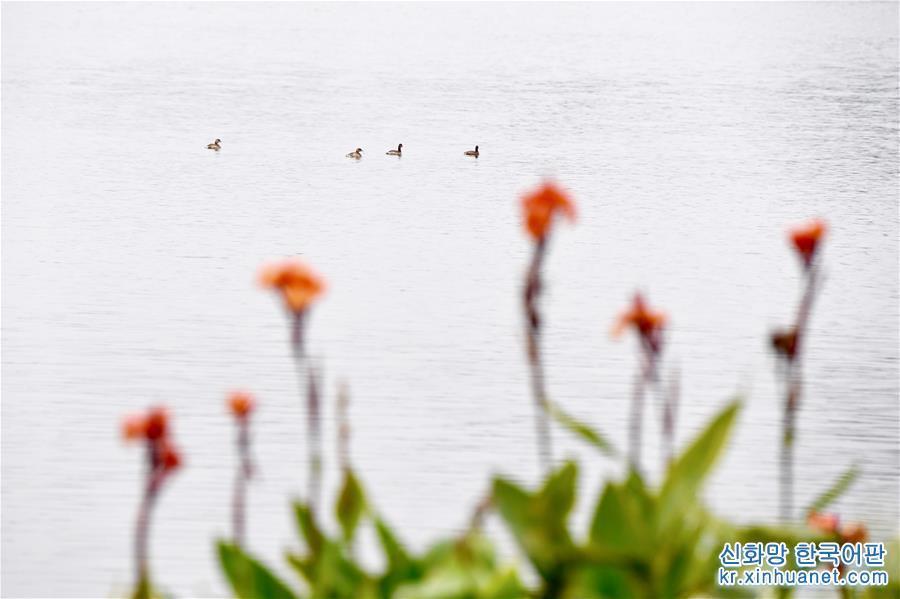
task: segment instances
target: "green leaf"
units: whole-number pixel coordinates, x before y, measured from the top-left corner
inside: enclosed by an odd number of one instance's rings
[[[494,480],[492,496],[492,500],[499,513],[509,527],[514,536],[519,539],[523,538],[530,524],[528,520],[531,495],[514,483],[502,478],[498,478]]]
[[[342,487],[336,506],[336,515],[342,529],[344,540],[349,542],[352,538],[359,523],[366,509],[366,500],[364,492],[358,480],[351,470],[347,468]]]
[[[297,599],[292,590],[259,562],[243,552],[240,548],[233,544],[220,540],[217,545],[220,564],[236,596],[240,599]]]
[[[315,567],[315,562],[313,560],[291,552],[287,552],[285,556],[288,562],[300,575],[305,581],[311,585],[315,583],[316,572]]]
[[[548,478],[538,496],[550,513],[554,515],[559,523],[564,523],[568,514],[573,506],[576,492],[577,468],[575,462],[568,462]]]
[[[293,505],[298,527],[306,543],[308,551],[314,556],[317,556],[320,552],[324,542],[324,536],[315,521],[314,516],[309,506],[297,500]]]
[[[376,518],[374,522],[376,531],[378,537],[385,555],[390,570],[398,570],[408,567],[412,562],[412,560],[401,543],[396,537],[387,524],[380,518]]]
[[[592,544],[609,552],[647,561],[651,560],[656,547],[654,542],[652,505],[648,503],[650,498],[640,493],[632,486],[608,483],[605,488],[594,514],[590,531],[590,539]]]
[[[835,501],[846,492],[860,474],[859,468],[854,464],[838,477],[834,483],[825,491],[814,500],[806,509],[806,513],[819,512]]]
[[[393,597],[397,586],[407,582],[417,580],[421,577],[422,569],[418,561],[412,558],[387,524],[381,518],[375,517],[374,522],[375,530],[385,556],[387,564],[386,569],[379,582],[383,597]]]
[[[317,556],[313,558],[290,553],[286,555],[289,564],[300,573],[307,583],[313,598],[339,598],[350,597],[361,599],[377,596],[377,582],[366,574],[360,566],[353,561],[342,542],[332,540],[325,538]]]
[[[477,533],[471,532],[458,539],[442,541],[431,547],[421,561],[424,569],[419,579],[406,581],[398,587],[395,593],[390,595],[394,599],[521,599],[530,596],[515,571],[509,568],[498,567],[493,547],[487,538]]]
[[[703,482],[717,460],[726,444],[740,407],[740,401],[734,401],[719,413],[707,427],[693,442],[683,454],[670,466],[660,493],[660,521],[664,527],[678,518],[679,513],[696,500]]]
[[[342,544],[328,540],[324,545],[321,558],[316,565],[316,573],[314,589],[316,591],[315,596],[330,597],[359,597],[367,593],[370,587],[375,585],[357,564],[353,562],[345,552]]]
[[[629,574],[628,570],[622,567],[603,565],[585,565],[574,570],[567,580],[561,599],[607,599],[611,598],[624,599],[636,599],[650,596],[646,590],[639,585],[639,578]]]
[[[519,545],[546,582],[555,579],[559,564],[569,558],[573,548],[567,525],[568,514],[574,502],[577,471],[576,465],[570,461],[549,477],[544,485],[537,493],[531,494],[509,481],[499,478],[494,481],[492,498],[498,512],[509,527]]]
[[[610,442],[602,435],[588,425],[563,411],[560,406],[552,402],[548,402],[548,410],[550,414],[556,421],[559,424],[573,434],[592,445],[605,455],[612,456],[616,455],[616,451]]]
[[[145,575],[141,576],[131,595],[131,599],[152,599],[154,596],[153,590],[148,577]]]

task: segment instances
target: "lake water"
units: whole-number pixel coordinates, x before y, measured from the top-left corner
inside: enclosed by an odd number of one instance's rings
[[[228,533],[233,431],[223,401],[230,388],[249,388],[261,398],[253,443],[261,474],[250,489],[249,547],[283,569],[282,550],[298,544],[287,502],[306,487],[304,423],[280,305],[254,282],[258,267],[269,258],[300,254],[329,279],[329,293],[313,313],[309,344],[326,373],[328,488],[334,487],[333,399],[340,379],[352,390],[353,458],[377,505],[415,547],[462,527],[493,472],[534,483],[538,474],[518,293],[530,249],[519,223],[518,196],[547,175],[569,187],[581,210],[576,226],[559,228],[546,267],[546,355],[549,391],[555,399],[625,448],[630,387],[638,364],[635,341],[610,339],[610,325],[637,287],[671,316],[665,371],[680,370],[683,396],[677,436],[682,444],[736,392],[746,397],[736,436],[705,492],[717,512],[741,521],[775,520],[780,403],[767,332],[791,319],[799,291],[799,267],[785,239],[786,227],[816,215],[831,223],[823,259],[827,278],[812,319],[799,431],[796,504],[803,506],[854,461],[864,470],[856,486],[833,508],[848,519],[865,519],[877,539],[897,534],[900,477],[898,382],[898,4],[339,4],[4,4],[2,28],[2,596],[105,596],[124,592],[131,579],[131,534],[139,492],[141,451],[119,440],[120,416],[158,402],[170,406],[187,463],[165,490],[157,511],[151,549],[155,577],[176,595],[221,595],[225,587],[213,561],[212,539]],[[556,457],[582,456],[579,527],[603,477],[617,476],[622,467],[556,431]],[[658,425],[649,409],[644,456],[656,478]],[[365,150],[359,163],[343,157],[357,146]],[[383,155],[402,141],[402,160]],[[477,143],[482,153],[477,161],[462,155]],[[222,152],[204,149],[217,136]]]

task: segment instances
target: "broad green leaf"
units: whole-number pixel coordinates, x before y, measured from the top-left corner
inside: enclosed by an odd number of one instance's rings
[[[345,546],[341,542],[325,539],[317,558],[309,558],[289,553],[286,557],[291,566],[298,571],[306,581],[314,598],[338,598],[351,597],[358,599],[378,596],[376,581],[365,573],[345,552]]]
[[[655,516],[656,504],[656,499],[651,495],[650,491],[646,486],[640,474],[637,470],[632,468],[622,487],[623,492],[630,502],[634,503],[642,518],[649,524]]]
[[[607,565],[583,565],[572,572],[567,578],[566,584],[561,595],[561,599],[636,599],[649,597],[648,591],[641,586],[639,577],[632,575],[627,568]]]
[[[287,585],[280,580],[258,561],[246,554],[239,547],[227,542],[219,541],[217,545],[220,564],[236,596],[240,599],[296,599],[296,596]]]
[[[515,571],[508,568],[497,568],[493,547],[483,535],[470,533],[461,538],[439,542],[430,549],[422,560],[424,567],[423,576],[418,581],[408,581],[400,586],[392,597],[396,599],[521,599],[528,596],[528,592],[521,583]]]
[[[517,572],[514,568],[508,567],[493,572],[488,580],[480,586],[477,596],[480,599],[521,599],[531,596],[522,582]]]
[[[569,558],[573,548],[567,525],[567,518],[574,502],[577,467],[571,462],[566,464],[548,478],[544,486],[536,494],[531,494],[509,481],[499,478],[495,479],[493,487],[493,501],[499,513],[511,530],[518,543],[546,582],[556,578],[558,565]]]
[[[650,560],[655,550],[652,519],[653,515],[645,502],[647,498],[643,497],[632,488],[609,483],[605,487],[597,506],[591,525],[590,534],[591,543],[597,546],[635,559]]]
[[[613,446],[605,437],[585,423],[568,414],[558,405],[552,402],[548,402],[548,410],[550,414],[556,421],[559,424],[573,434],[592,445],[605,455],[614,456],[616,452]]]
[[[302,556],[288,551],[285,555],[287,561],[300,575],[307,583],[312,584],[315,582],[316,573],[314,560]]]
[[[352,470],[347,469],[345,473],[343,484],[336,506],[336,515],[342,530],[344,540],[349,542],[352,538],[359,523],[366,509],[366,501],[364,492]]]
[[[345,553],[342,545],[336,542],[328,540],[324,544],[321,558],[316,565],[316,575],[314,588],[316,596],[329,597],[358,597],[368,593],[368,589],[375,586],[375,582],[369,579],[359,566],[349,559]]]
[[[617,486],[609,482],[605,487],[596,508],[590,530],[590,536],[591,542],[597,545],[617,548],[628,544],[631,533],[627,515]]]
[[[308,551],[314,556],[318,555],[321,550],[324,540],[324,536],[315,521],[314,515],[308,505],[298,501],[293,505],[298,527],[306,543]]]
[[[387,560],[390,569],[397,569],[405,567],[410,564],[412,560],[401,543],[396,537],[388,525],[380,518],[375,518],[375,524],[376,532]]]
[[[545,504],[550,513],[558,517],[558,522],[564,522],[574,503],[576,490],[577,472],[577,465],[573,462],[568,462],[548,478],[537,497]]]
[[[497,563],[496,553],[493,545],[488,538],[478,531],[470,531],[466,534],[452,543],[453,556],[458,562],[466,567],[487,571],[492,571]]]
[[[710,517],[702,510],[690,504],[679,516],[679,527],[678,534],[665,538],[657,549],[658,553],[654,562],[654,591],[663,597],[691,597],[707,589],[715,580],[714,576],[715,570],[708,570],[709,558],[717,556],[722,546],[710,543],[708,548],[704,548],[701,538],[705,538],[705,525]]]
[[[678,518],[678,513],[697,500],[697,496],[704,480],[717,460],[726,444],[740,407],[740,401],[734,401],[719,413],[707,427],[675,461],[669,468],[660,493],[660,521],[664,527]]]
[[[392,597],[397,586],[406,582],[417,580],[421,577],[421,568],[418,562],[411,557],[387,524],[381,518],[375,517],[374,522],[376,532],[387,562],[386,569],[379,582],[383,597]]]
[[[835,501],[848,490],[859,475],[859,468],[854,464],[838,477],[834,483],[825,491],[814,500],[806,509],[806,513],[816,512],[820,512]]]
[[[514,483],[501,478],[494,479],[492,498],[493,502],[499,513],[509,527],[514,536],[518,539],[523,539],[530,524],[529,519],[529,508],[532,498],[529,493]]]

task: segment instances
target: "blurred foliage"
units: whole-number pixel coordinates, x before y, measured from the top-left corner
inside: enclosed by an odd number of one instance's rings
[[[845,492],[853,483],[859,475],[859,468],[855,465],[853,465],[841,475],[838,478],[832,485],[815,499],[806,509],[806,513],[816,512],[820,512],[831,504]]]
[[[597,496],[588,530],[573,535],[568,521],[577,495],[578,464],[568,461],[549,474],[539,489],[529,490],[502,476],[492,480],[490,503],[534,571],[526,574],[499,559],[492,543],[475,527],[456,538],[439,542],[419,555],[412,552],[383,518],[373,510],[359,479],[347,469],[334,508],[340,531],[329,536],[310,507],[300,501],[293,505],[296,524],[304,547],[302,552],[287,552],[286,559],[302,583],[295,589],[238,547],[226,542],[218,542],[219,561],[234,594],[241,599],[275,598],[342,599],[505,599],[541,598],[576,599],[705,597],[790,596],[793,589],[718,587],[719,555],[725,542],[782,541],[792,547],[796,542],[828,540],[805,528],[737,526],[712,516],[701,500],[702,485],[725,448],[741,407],[737,400],[725,407],[671,464],[658,490],[648,487],[638,472],[631,470],[621,482],[606,482]],[[358,562],[353,548],[362,525],[371,525],[381,550],[383,567],[374,573]],[[556,408],[551,414],[566,428],[607,455],[615,453],[602,436]],[[897,578],[887,587],[834,589],[837,596],[866,598],[900,597]],[[818,510],[837,498],[852,482],[856,469],[846,472],[813,504]],[[888,558],[898,561],[897,544],[888,550]],[[892,563],[893,572],[900,572],[900,563]]]

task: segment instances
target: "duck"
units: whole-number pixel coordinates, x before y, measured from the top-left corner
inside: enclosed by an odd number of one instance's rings
[[[363,150],[361,148],[357,148],[356,150],[347,154],[346,155],[347,158],[350,158],[358,160],[361,158]]]
[[[216,151],[220,150],[221,146],[221,140],[217,138],[214,142],[207,145],[207,149],[215,150]]]
[[[402,154],[402,149],[403,145],[404,144],[400,143],[397,148],[396,150],[389,150],[386,154],[386,155],[397,156],[401,156]]]
[[[467,156],[471,156],[477,158],[478,158],[479,154],[479,146],[476,145],[474,150],[466,151],[464,154]]]

